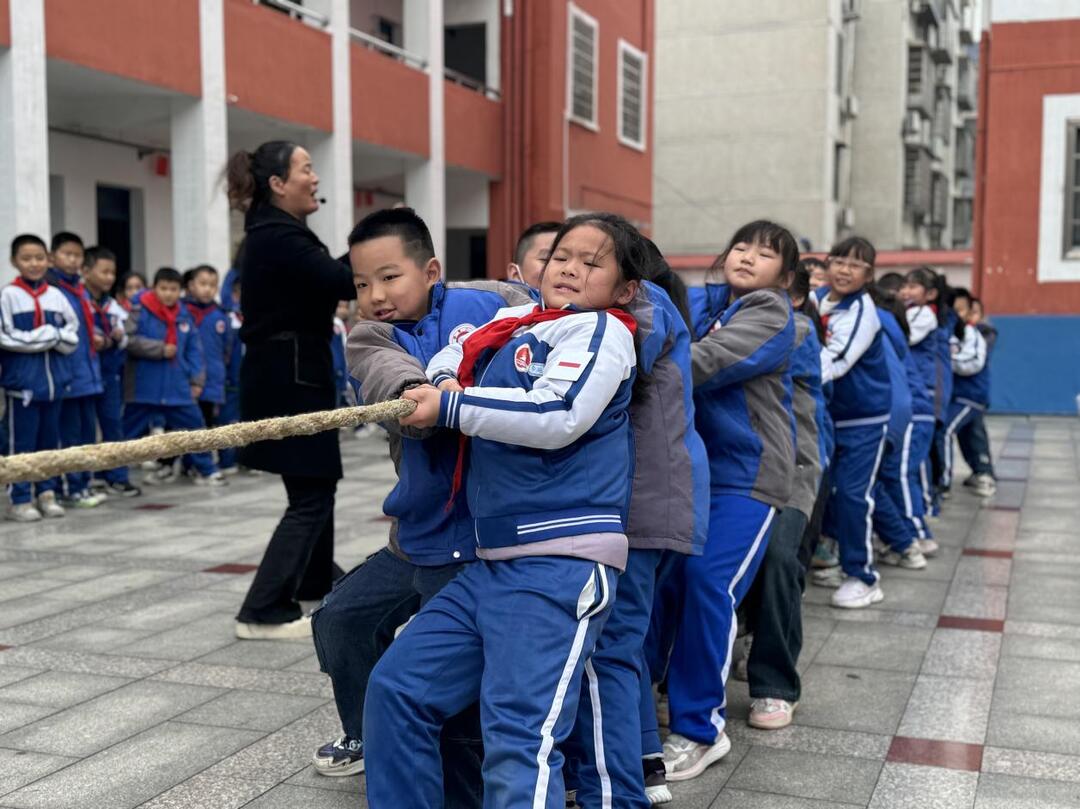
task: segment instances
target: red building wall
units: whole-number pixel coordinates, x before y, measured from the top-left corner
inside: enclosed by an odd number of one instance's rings
[[[10,22],[8,0],[0,0],[0,46],[10,46]]]
[[[1037,283],[1043,101],[1044,95],[1080,93],[1080,19],[1039,22],[994,24],[984,39],[982,89],[980,96],[980,176],[976,192],[978,209],[975,287],[993,314],[1080,314],[1080,282]]]

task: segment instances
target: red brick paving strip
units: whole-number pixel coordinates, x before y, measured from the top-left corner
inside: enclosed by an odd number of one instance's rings
[[[1004,629],[1005,622],[1002,620],[964,617],[960,616],[941,615],[938,620],[937,627],[1002,633]]]
[[[931,766],[976,772],[980,771],[983,755],[983,745],[949,741],[931,740],[897,736],[893,740],[887,755],[887,761],[892,762]]]
[[[231,563],[226,563],[217,566],[205,569],[200,572],[211,573],[234,574],[243,574],[257,570],[258,565]]]

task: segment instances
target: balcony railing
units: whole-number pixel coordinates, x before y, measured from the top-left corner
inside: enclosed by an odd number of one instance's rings
[[[959,37],[961,45],[965,46],[975,44],[975,31],[976,21],[974,5],[967,5],[961,10],[959,28]]]
[[[479,93],[493,100],[499,100],[501,96],[499,90],[492,87],[488,86],[474,78],[450,68],[444,68],[444,75],[446,79],[454,83]]]
[[[307,8],[291,0],[251,0],[254,4],[267,6],[287,14],[292,18],[311,23],[321,27],[329,26],[330,19],[325,15]]]
[[[918,22],[933,25],[937,25],[941,23],[945,17],[946,12],[944,0],[911,0],[911,11]]]
[[[976,102],[975,72],[970,61],[966,58],[961,58],[958,67],[957,85],[956,94],[958,108],[963,111],[970,111],[975,108]]]
[[[953,61],[955,48],[955,30],[951,19],[947,15],[937,25],[936,34],[930,32],[929,37],[932,41],[930,51],[932,60],[939,65],[948,64]]]
[[[931,159],[928,153],[922,149],[908,147],[905,152],[905,170],[904,203],[905,210],[917,221],[921,221],[930,211],[932,200],[932,172]]]
[[[372,35],[350,27],[349,32],[351,38],[369,49],[377,51],[412,67],[422,70],[427,70],[427,61],[419,55],[412,53]]]
[[[927,48],[917,44],[911,44],[908,48],[908,88],[907,105],[909,109],[915,109],[919,110],[928,117],[933,116],[935,103],[935,94],[934,90],[935,80],[932,69]]]

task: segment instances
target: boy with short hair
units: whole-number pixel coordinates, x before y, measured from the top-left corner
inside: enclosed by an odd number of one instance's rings
[[[206,377],[198,402],[206,425],[211,427],[217,424],[221,408],[225,401],[226,371],[227,358],[230,353],[232,336],[228,316],[215,300],[218,290],[218,271],[210,265],[202,264],[187,271],[184,275],[185,298],[184,305],[194,322],[199,335],[206,367]]]
[[[524,230],[519,237],[515,247],[514,258],[507,268],[507,277],[509,281],[524,284],[532,290],[538,290],[542,272],[550,256],[552,243],[562,224],[554,221],[542,221],[533,224]]]
[[[80,274],[84,263],[84,246],[80,236],[63,230],[53,236],[50,253],[51,267],[47,274],[48,282],[62,291],[78,318],[79,325],[78,346],[67,360],[71,370],[71,380],[63,395],[60,419],[61,447],[70,447],[97,443],[96,401],[103,391],[99,352],[105,347],[104,335],[95,328],[92,306]],[[65,474],[66,496],[62,498],[65,505],[78,508],[90,508],[98,506],[106,498],[90,493],[90,475],[87,471]]]
[[[30,233],[16,236],[11,245],[11,262],[20,276],[0,292],[0,385],[5,390],[8,425],[8,455],[59,448],[60,444],[60,414],[63,391],[69,380],[70,368],[63,355],[69,355],[77,348],[79,327],[76,314],[61,291],[47,283],[48,257],[44,241]],[[56,501],[55,491],[60,479],[54,478],[34,484],[39,507],[34,507],[31,483],[14,483],[9,488],[11,504],[7,518],[19,522],[39,521],[43,517],[63,517],[65,511]]]
[[[94,316],[95,332],[102,336],[102,346],[99,355],[103,392],[94,399],[97,420],[103,441],[110,442],[123,440],[122,416],[123,402],[122,374],[126,357],[127,335],[123,327],[128,313],[110,294],[116,279],[116,256],[110,249],[99,246],[86,248],[83,269],[83,280]],[[96,473],[90,485],[107,493],[125,497],[133,497],[141,494],[141,489],[130,482],[128,466]]]
[[[331,677],[345,735],[315,751],[315,771],[325,775],[347,775],[363,771],[362,713],[367,682],[374,665],[392,640],[392,632],[455,576],[462,565],[476,557],[473,523],[464,498],[458,498],[448,513],[442,506],[449,500],[457,455],[458,433],[446,430],[412,430],[388,421],[391,451],[401,479],[382,505],[392,520],[389,545],[342,579],[312,617],[312,629],[321,666]],[[398,397],[406,389],[427,383],[425,364],[451,340],[460,341],[504,306],[529,303],[528,295],[512,285],[485,283],[482,289],[447,288],[440,280],[441,271],[426,224],[410,208],[377,211],[360,222],[350,236],[350,260],[357,289],[358,322],[349,336],[347,355],[351,377],[360,384],[365,404]],[[474,744],[457,744],[444,766],[448,806],[471,806],[478,764]],[[460,730],[465,738],[480,732],[475,722],[464,721]]]
[[[152,289],[139,296],[125,325],[128,336],[128,355],[125,373],[125,399],[124,426],[125,438],[130,440],[145,434],[152,418],[159,414],[169,429],[196,429],[205,427],[202,414],[195,403],[205,383],[205,364],[197,330],[191,314],[180,305],[181,275],[175,268],[162,267],[155,275]],[[197,472],[194,482],[199,485],[223,486],[229,483],[219,472],[209,452],[188,455]]]

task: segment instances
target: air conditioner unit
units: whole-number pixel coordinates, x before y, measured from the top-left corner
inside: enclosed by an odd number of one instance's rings
[[[921,135],[923,127],[921,115],[917,111],[911,110],[905,114],[902,130],[902,134],[906,137]]]
[[[845,97],[843,104],[843,116],[847,119],[854,119],[858,117],[859,109],[858,100],[854,95],[849,95]]]
[[[855,224],[855,216],[853,208],[849,207],[844,207],[839,210],[838,219],[838,225],[842,228],[854,228]]]

